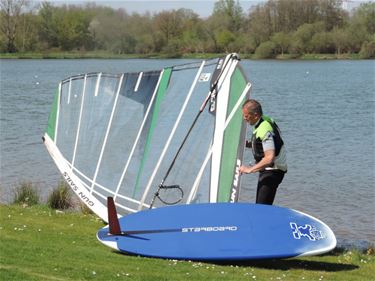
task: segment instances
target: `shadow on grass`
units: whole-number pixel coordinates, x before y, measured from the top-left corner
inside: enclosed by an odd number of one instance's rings
[[[270,260],[256,260],[236,263],[235,265],[239,266],[248,267],[248,266],[266,269],[279,270],[301,269],[305,270],[318,271],[332,272],[347,271],[358,269],[360,267],[352,264],[345,264],[328,262],[314,261],[301,260],[297,259],[293,259],[279,260],[272,259]],[[224,265],[229,263],[219,263],[220,265]],[[233,263],[230,264],[233,265]]]
[[[301,260],[296,258],[294,259],[269,259],[259,260],[237,261],[239,262],[231,261],[224,262],[212,261],[192,261],[195,262],[200,262],[224,266],[254,267],[258,268],[274,270],[280,270],[284,271],[294,269],[298,269],[314,271],[336,272],[343,271],[349,271],[354,270],[359,268],[359,266],[351,264],[345,264],[329,262],[315,261]],[[130,257],[135,257],[140,256],[134,254],[115,251],[113,253]],[[146,258],[157,259],[159,258],[153,257],[144,257]],[[161,258],[164,260],[169,260],[165,259]]]

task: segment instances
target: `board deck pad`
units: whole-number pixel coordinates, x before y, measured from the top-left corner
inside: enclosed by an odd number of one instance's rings
[[[217,203],[207,204],[177,205],[142,211],[119,218],[122,235],[110,235],[108,225],[98,231],[97,237],[103,244],[122,252],[143,256],[176,259],[199,260],[242,260],[276,258],[284,258],[325,253],[335,248],[336,240],[334,233],[325,223],[309,215],[291,209],[266,205],[243,203]]]

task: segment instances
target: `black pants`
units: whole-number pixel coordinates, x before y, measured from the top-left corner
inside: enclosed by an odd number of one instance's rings
[[[259,176],[257,189],[256,202],[258,204],[263,204],[272,205],[274,200],[277,189],[277,188],[282,181],[284,177],[285,172],[278,170],[267,170],[259,172]]]

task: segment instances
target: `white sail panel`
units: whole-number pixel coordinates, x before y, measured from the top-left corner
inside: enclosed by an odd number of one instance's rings
[[[166,204],[230,201],[229,194],[234,181],[234,167],[243,153],[244,129],[240,105],[249,94],[250,87],[238,64],[237,56],[229,55],[224,59],[215,59],[166,68],[160,71],[118,74],[92,73],[71,77],[61,82],[61,89],[58,94],[58,103],[52,111],[46,136],[46,146],[65,178],[69,178],[72,188],[83,201],[105,220],[104,210],[107,196],[114,197],[119,213],[124,214],[144,208],[149,208],[151,203],[156,207]],[[52,128],[56,130],[56,138],[51,134]],[[229,164],[222,164],[226,162],[222,156],[228,157]],[[234,148],[222,148],[229,145]],[[234,87],[234,82],[240,86]]]

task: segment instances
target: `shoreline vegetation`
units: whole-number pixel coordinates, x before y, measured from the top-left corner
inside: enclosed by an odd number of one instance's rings
[[[331,280],[372,280],[375,269],[375,257],[373,248],[363,251],[348,249],[336,249],[324,255],[286,259],[259,260],[222,263],[191,261],[183,261],[149,258],[120,254],[100,244],[95,237],[96,233],[104,224],[102,220],[92,214],[85,214],[69,209],[63,211],[54,209],[42,204],[37,204],[30,206],[26,204],[14,204],[6,205],[0,204],[0,235],[2,239],[0,245],[0,280],[164,280],[213,280]]]
[[[206,59],[220,57],[226,55],[223,53],[197,53],[195,54],[189,53],[178,55],[172,55],[160,53],[140,54],[116,54],[104,51],[86,51],[84,52],[74,51],[68,52],[38,52],[0,53],[0,59]],[[313,53],[311,54],[298,55],[288,54],[278,55],[271,60],[362,60],[359,54],[352,53],[336,54],[325,54]],[[253,54],[240,54],[241,59],[260,60],[264,60],[264,58],[259,58]]]
[[[351,58],[375,59],[375,2],[365,1],[353,9],[345,8],[342,0],[269,0],[253,5],[249,10],[243,10],[238,0],[217,0],[210,15],[204,18],[190,9],[182,8],[142,14],[128,12],[124,3],[123,7],[116,9],[112,7],[94,3],[61,5],[46,1],[36,4],[28,0],[0,1],[0,46],[1,58],[143,58],[183,58],[206,57],[211,55],[236,52],[246,59],[343,59]]]

